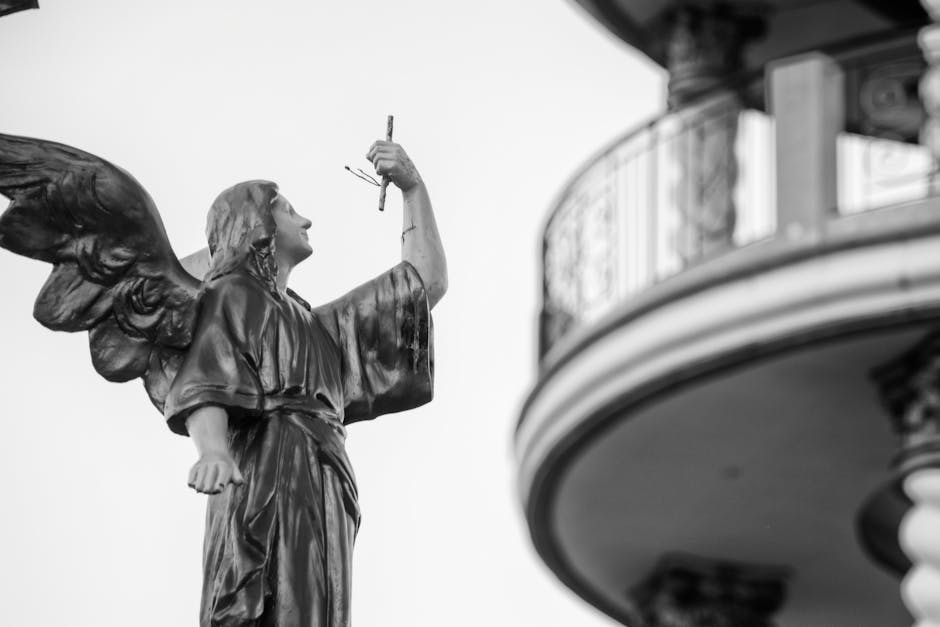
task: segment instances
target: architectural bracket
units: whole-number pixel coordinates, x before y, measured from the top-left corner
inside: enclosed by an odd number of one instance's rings
[[[629,623],[638,627],[772,627],[771,618],[785,602],[788,570],[780,567],[748,565],[734,562],[719,561],[683,554],[670,554],[663,557],[648,578],[628,592],[633,610],[633,620]]]

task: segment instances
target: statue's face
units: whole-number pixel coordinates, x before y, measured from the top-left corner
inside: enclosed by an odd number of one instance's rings
[[[272,203],[272,215],[276,224],[276,248],[278,257],[285,260],[294,266],[311,255],[312,249],[308,241],[307,231],[312,223],[306,218],[296,213],[288,200],[279,194]]]

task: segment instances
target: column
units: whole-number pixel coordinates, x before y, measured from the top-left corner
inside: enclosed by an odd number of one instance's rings
[[[843,74],[834,60],[820,53],[810,53],[772,63],[768,67],[770,104],[775,123],[775,145],[777,177],[777,235],[794,239],[816,236],[827,219],[837,211],[837,137],[844,127],[844,103]]]
[[[760,22],[735,16],[725,11],[680,6],[670,17],[666,34],[666,63],[669,74],[669,105],[680,125],[674,140],[676,162],[681,174],[675,193],[675,205],[679,214],[680,226],[676,236],[676,250],[685,266],[733,246],[736,211],[734,196],[738,173],[735,146],[741,102],[729,80],[744,68],[743,55],[744,43],[761,31]]]
[[[903,601],[916,620],[915,627],[940,627],[940,468],[920,468],[911,472],[904,482],[904,490],[914,503],[902,521],[900,531],[901,546],[914,564],[902,582],[901,589]]]
[[[913,503],[902,519],[898,530],[900,546],[913,565],[901,583],[901,597],[915,619],[915,627],[940,627],[940,333],[933,333],[891,362],[875,370],[872,374],[880,388],[883,401],[891,415],[895,431],[899,434],[901,444],[895,467],[905,492]]]
[[[673,143],[680,176],[675,189],[675,205],[680,219],[675,241],[677,253],[685,266],[716,255],[732,247],[737,217],[737,210],[734,196],[738,179],[738,166],[735,148],[741,104],[736,94],[725,91],[710,98],[700,106],[691,106],[674,114],[682,126]]]

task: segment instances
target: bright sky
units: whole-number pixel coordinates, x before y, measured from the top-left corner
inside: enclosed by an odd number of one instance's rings
[[[218,191],[245,178],[272,178],[300,212],[313,220],[314,257],[294,273],[292,286],[309,301],[322,303],[399,261],[400,194],[391,192],[386,213],[376,212],[376,190],[343,172],[343,164],[366,168],[365,153],[372,141],[384,135],[386,114],[396,115],[395,138],[405,146],[428,184],[450,264],[450,291],[435,311],[436,400],[422,409],[352,426],[347,445],[358,475],[363,519],[355,554],[353,613],[355,625],[462,626],[495,625],[586,626],[610,624],[556,581],[530,545],[517,496],[510,442],[519,407],[535,376],[539,229],[555,194],[588,156],[619,133],[661,109],[664,90],[660,71],[602,31],[571,2],[558,0],[296,2],[285,0],[42,0],[42,9],[0,18],[0,132],[42,137],[89,150],[129,170],[153,196],[180,257],[204,246],[204,215]],[[6,625],[94,625],[103,627],[195,625],[199,601],[205,499],[184,484],[195,455],[191,442],[169,432],[138,383],[110,384],[92,372],[85,335],[52,333],[31,319],[32,303],[50,267],[0,251],[4,303],[0,312],[0,375],[6,399],[0,475],[5,477],[0,535],[4,539],[0,594]]]

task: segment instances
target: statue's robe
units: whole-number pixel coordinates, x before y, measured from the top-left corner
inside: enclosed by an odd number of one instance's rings
[[[284,627],[337,627],[349,625],[352,548],[359,521],[356,487],[344,446],[345,424],[415,407],[429,401],[432,393],[431,323],[425,289],[415,269],[406,262],[328,305],[313,309],[293,293],[278,297],[260,279],[243,270],[210,281],[202,295],[196,333],[167,399],[165,411],[170,429],[184,434],[187,415],[200,406],[215,405],[228,410],[231,449],[246,482],[209,497],[204,554],[204,581],[201,614],[201,627],[261,625]]]

